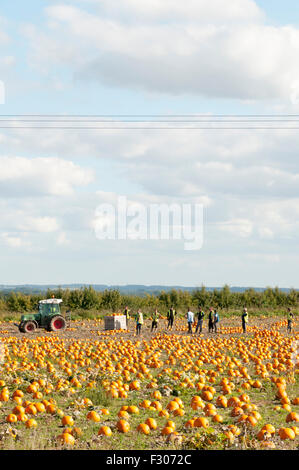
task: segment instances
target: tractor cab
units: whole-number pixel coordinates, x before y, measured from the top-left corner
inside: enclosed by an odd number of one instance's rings
[[[20,324],[19,325],[19,332],[31,332],[38,328],[44,328],[50,331],[55,331],[64,330],[66,327],[66,322],[65,318],[61,314],[60,304],[62,303],[62,299],[50,298],[52,299],[48,299],[40,300],[38,306],[38,313],[32,314],[28,314],[22,315]]]
[[[39,301],[38,310],[38,315],[46,317],[55,314],[61,315],[60,304],[61,302],[62,304],[62,299],[45,299],[47,300],[43,300]]]

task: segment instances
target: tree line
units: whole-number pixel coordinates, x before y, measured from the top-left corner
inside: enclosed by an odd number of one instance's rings
[[[278,288],[270,288],[260,291],[250,288],[242,292],[234,292],[226,285],[220,289],[208,290],[203,286],[192,291],[188,291],[172,289],[168,292],[162,291],[157,294],[147,294],[143,296],[122,294],[117,290],[113,289],[100,292],[91,287],[86,287],[78,289],[63,289],[59,288],[54,290],[49,289],[45,294],[26,294],[13,291],[9,293],[0,292],[0,311],[17,312],[28,312],[36,310],[39,300],[53,296],[63,299],[63,309],[74,311],[96,311],[100,313],[106,311],[120,312],[127,306],[133,310],[140,308],[146,311],[150,311],[156,308],[163,312],[172,306],[178,310],[186,310],[189,306],[195,309],[199,307],[207,308],[211,307],[229,310],[239,310],[245,305],[249,308],[259,309],[297,307],[299,303],[299,291],[292,289],[288,291],[283,291]]]

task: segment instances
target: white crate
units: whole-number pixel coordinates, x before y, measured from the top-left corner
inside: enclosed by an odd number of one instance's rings
[[[127,329],[126,319],[125,315],[115,315],[113,316],[108,316],[104,317],[104,324],[105,330],[112,330]]]

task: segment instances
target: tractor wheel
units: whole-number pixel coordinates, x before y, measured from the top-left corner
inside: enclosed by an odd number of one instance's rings
[[[61,331],[65,330],[66,326],[66,322],[64,318],[64,317],[57,315],[52,318],[50,322],[49,329],[51,331]]]
[[[36,324],[32,321],[26,321],[28,322],[24,322],[22,327],[25,333],[30,333],[34,332],[36,328]]]
[[[24,322],[20,323],[19,327],[18,327],[20,332],[23,333],[25,332],[24,327],[24,323],[22,323]]]

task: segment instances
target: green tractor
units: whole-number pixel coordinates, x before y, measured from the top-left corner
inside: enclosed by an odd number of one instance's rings
[[[25,333],[31,333],[37,329],[35,328],[43,328],[49,331],[63,331],[66,327],[66,320],[61,313],[60,306],[62,299],[51,298],[39,301],[38,308],[38,313],[34,314],[26,314],[22,315],[20,323],[18,326],[20,332]]]

